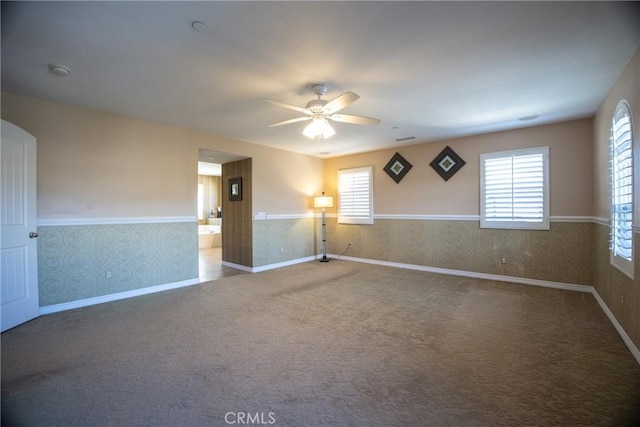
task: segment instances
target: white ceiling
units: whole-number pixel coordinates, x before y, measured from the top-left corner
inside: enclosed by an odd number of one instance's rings
[[[221,168],[222,170],[221,164],[215,163],[206,162],[198,161],[198,175],[218,176],[222,176]]]
[[[640,3],[632,2],[231,2],[2,2],[2,90],[206,132],[321,157],[326,157],[592,116],[640,43]],[[306,122],[267,129],[270,123],[301,116],[296,112],[262,101],[265,97],[300,106],[315,97],[310,88],[315,82],[328,84],[327,101],[350,89],[362,98],[340,112],[377,118],[382,122],[374,127],[334,123],[337,135],[325,141],[310,141],[301,134]],[[48,64],[63,64],[72,70],[68,78],[49,74]],[[191,27],[193,20],[205,23],[208,29],[198,32]],[[518,119],[539,114],[538,118],[529,122]],[[395,140],[415,136],[404,143]]]

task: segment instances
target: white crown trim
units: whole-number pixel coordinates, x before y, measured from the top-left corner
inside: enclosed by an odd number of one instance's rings
[[[156,217],[119,217],[85,218],[40,218],[36,221],[38,226],[61,226],[84,225],[99,225],[122,224],[162,223],[191,222],[197,222],[197,216],[158,216]]]

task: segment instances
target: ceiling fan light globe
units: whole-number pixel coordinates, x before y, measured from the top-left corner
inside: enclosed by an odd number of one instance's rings
[[[325,119],[325,124],[322,136],[324,138],[322,139],[327,139],[335,135],[336,132],[335,131],[331,125]]]
[[[319,138],[326,139],[334,135],[335,135],[335,131],[324,117],[319,118],[314,118],[310,124],[303,129],[303,135],[311,139],[315,139]]]

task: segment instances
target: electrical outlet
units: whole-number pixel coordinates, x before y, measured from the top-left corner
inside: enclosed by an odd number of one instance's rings
[[[283,253],[284,251],[284,247],[281,247],[280,249],[280,253]]]
[[[348,243],[348,249],[351,249],[353,247],[352,244],[353,243]]]
[[[105,277],[106,279],[110,279],[112,276],[112,272],[110,271],[106,271],[105,273]]]
[[[621,295],[621,305],[624,306],[625,302],[625,295],[623,292]]]
[[[502,257],[501,260],[501,264],[505,264],[507,263],[507,259],[506,257]]]

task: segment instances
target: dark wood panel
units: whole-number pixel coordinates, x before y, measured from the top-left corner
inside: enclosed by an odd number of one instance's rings
[[[253,267],[252,252],[253,235],[252,230],[252,163],[250,158],[222,165],[222,190],[223,194],[222,207],[222,260],[229,262],[250,267]],[[236,201],[230,201],[229,181],[236,178],[242,178],[242,200]]]

